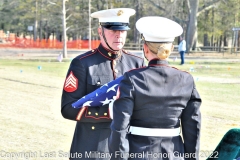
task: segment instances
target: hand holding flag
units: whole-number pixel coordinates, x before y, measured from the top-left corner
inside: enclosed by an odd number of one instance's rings
[[[108,104],[116,99],[116,95],[118,87],[119,84],[123,77],[122,76],[118,78],[108,83],[107,83],[94,91],[83,97],[77,101],[72,104],[72,107],[75,108],[80,108],[85,106],[94,107],[98,106],[102,106],[106,104]]]

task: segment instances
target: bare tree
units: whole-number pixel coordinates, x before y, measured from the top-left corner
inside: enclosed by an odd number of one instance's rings
[[[189,19],[187,27],[186,38],[186,42],[187,42],[186,46],[187,50],[186,52],[192,51],[191,50],[191,49],[193,45],[197,35],[196,36],[197,26],[197,14],[199,1],[197,0],[187,0],[188,4],[189,12]]]

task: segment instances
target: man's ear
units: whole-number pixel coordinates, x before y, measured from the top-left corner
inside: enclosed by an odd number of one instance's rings
[[[101,38],[102,36],[102,28],[100,27],[98,27],[98,33]]]
[[[144,43],[143,46],[144,52],[147,54],[149,51],[149,49],[146,43]]]
[[[174,49],[174,45],[172,43],[171,51],[175,50]]]

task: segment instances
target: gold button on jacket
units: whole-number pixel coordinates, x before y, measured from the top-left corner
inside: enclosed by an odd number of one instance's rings
[[[66,76],[67,77],[72,73],[77,81],[77,86],[76,90],[72,92],[68,92],[63,89],[62,96],[62,108],[61,110],[63,117],[71,120],[76,121],[76,116],[81,113],[80,121],[77,121],[71,147],[70,153],[73,154],[78,153],[82,153],[83,157],[81,158],[86,159],[84,155],[86,151],[94,151],[102,153],[109,153],[107,142],[111,131],[110,126],[112,120],[110,118],[108,112],[108,105],[99,107],[93,107],[85,106],[86,108],[83,112],[79,112],[70,105],[76,101],[76,100],[81,98],[101,87],[103,85],[121,76],[126,72],[133,69],[141,67],[144,65],[144,59],[123,51],[121,51],[122,53],[116,56],[113,53],[110,57],[108,54],[109,51],[100,44],[98,48],[82,53],[78,56],[73,59],[69,68],[68,72]],[[112,60],[117,60],[117,65],[113,66]],[[117,74],[113,74],[115,69],[119,70]],[[94,115],[98,112],[98,116]],[[108,115],[104,115],[105,112]]]

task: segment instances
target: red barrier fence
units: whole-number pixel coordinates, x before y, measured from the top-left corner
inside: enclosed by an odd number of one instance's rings
[[[48,49],[59,49],[63,48],[63,42],[61,42],[57,40],[49,40],[51,39],[45,40],[47,39],[38,40],[34,41],[33,39],[21,38],[14,38],[10,36],[9,37],[7,40],[3,40],[2,38],[2,43],[0,40],[0,48],[36,48],[43,49],[41,48]],[[67,41],[67,48],[70,49],[88,49],[89,47],[88,40],[73,40],[71,41]],[[92,40],[91,43],[91,48],[96,48],[99,46],[100,42],[100,40]]]

